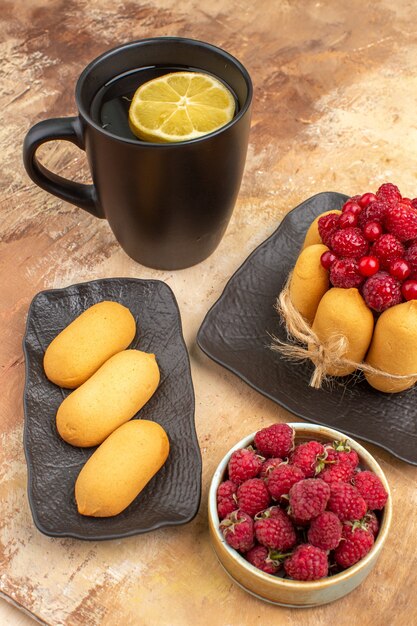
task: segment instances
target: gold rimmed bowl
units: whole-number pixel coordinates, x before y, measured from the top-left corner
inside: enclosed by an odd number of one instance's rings
[[[220,523],[217,511],[217,488],[226,477],[228,463],[231,456],[238,449],[247,447],[253,443],[255,432],[247,436],[230,449],[220,462],[213,476],[209,492],[208,514],[211,541],[218,560],[232,580],[246,591],[263,600],[274,604],[291,607],[312,607],[332,602],[339,599],[354,590],[368,575],[376,564],[389,532],[392,514],[391,496],[388,483],[384,473],[374,457],[361,445],[351,438],[336,430],[323,426],[304,423],[290,423],[295,431],[295,444],[314,439],[324,443],[330,443],[336,440],[345,440],[358,454],[361,469],[373,471],[380,479],[388,494],[388,500],[379,517],[380,528],[373,545],[368,554],[354,565],[339,573],[314,581],[298,581],[266,573],[253,566],[240,554],[227,544],[219,527]]]

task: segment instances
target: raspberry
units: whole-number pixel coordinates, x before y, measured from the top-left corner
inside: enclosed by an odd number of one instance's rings
[[[353,483],[361,494],[367,505],[370,510],[379,510],[383,508],[387,501],[388,495],[381,481],[377,475],[370,471],[363,471],[356,474]]]
[[[294,446],[294,432],[293,428],[284,423],[276,423],[257,432],[254,438],[254,443],[259,453],[266,457],[287,457],[293,448]]]
[[[402,197],[398,187],[391,183],[384,183],[378,188],[376,195],[379,200],[383,200],[390,205],[394,205],[401,201]]]
[[[302,520],[298,518],[293,515],[290,508],[288,510],[288,514],[294,526],[303,530],[308,528],[310,524],[310,520]]]
[[[237,510],[227,515],[227,516],[220,524],[220,529],[227,543],[233,548],[241,552],[247,552],[254,544],[254,537],[253,520],[248,514],[240,510]]]
[[[387,230],[401,241],[409,241],[417,237],[417,211],[405,204],[397,204],[399,205],[389,207],[386,212],[384,218],[384,225]]]
[[[414,241],[409,247],[406,251],[404,256],[405,260],[409,263],[412,272],[417,272],[417,241]]]
[[[273,556],[274,556],[273,552],[265,547],[260,545],[257,545],[252,548],[245,554],[245,558],[254,566],[264,572],[270,574],[275,574],[279,570],[280,566],[279,560],[274,560]]]
[[[348,289],[354,287],[359,287],[365,279],[359,272],[359,267],[357,259],[351,258],[347,258],[337,259],[330,268],[330,280],[333,286]]]
[[[307,581],[316,580],[327,576],[328,572],[328,562],[327,553],[319,548],[308,544],[300,544],[291,556],[284,561],[284,568],[287,574],[293,579]]]
[[[326,466],[325,469],[317,476],[327,483],[342,482],[346,482],[350,481],[354,474],[354,469],[348,461],[340,462]]]
[[[404,257],[404,247],[400,241],[392,234],[385,234],[380,237],[373,245],[371,249],[371,254],[379,259],[380,263],[383,268],[388,269],[391,262],[395,259]]]
[[[330,447],[330,445],[325,446],[326,462],[337,461],[342,461],[340,462],[348,461],[352,466],[354,470],[359,463],[359,458],[357,452],[350,447],[346,440],[339,441],[335,440]]]
[[[361,521],[361,525],[363,526],[373,534],[374,538],[377,536],[379,529],[379,523],[378,519],[373,511],[368,511],[365,516]]]
[[[238,485],[249,479],[258,476],[261,470],[263,461],[252,449],[239,449],[232,454],[229,461],[228,468],[229,477],[234,483]]]
[[[340,482],[338,483],[330,483],[330,496],[326,508],[336,514],[338,518],[342,521],[359,520],[364,516],[367,510],[367,504],[356,487],[348,483]]]
[[[268,490],[263,480],[258,478],[253,478],[246,481],[239,486],[237,492],[237,501],[239,509],[250,515],[252,518],[257,513],[267,508],[270,503],[271,498]]]
[[[298,467],[294,465],[282,464],[271,472],[266,481],[267,487],[272,497],[276,500],[280,500],[282,496],[287,495],[294,484],[305,478],[303,471]]]
[[[238,508],[236,500],[236,493],[237,487],[235,483],[230,480],[226,480],[219,485],[217,492],[217,507],[219,518],[222,519],[230,513]]]
[[[259,475],[260,478],[267,479],[273,471],[275,469],[284,462],[283,461],[282,459],[277,457],[271,457],[273,458],[266,459],[263,464],[262,467],[261,471]]]
[[[333,251],[339,256],[360,258],[359,257],[366,255],[369,245],[367,241],[364,237],[360,228],[354,227],[350,227],[338,230],[332,235],[330,245]]]
[[[401,284],[398,280],[384,271],[380,271],[375,274],[366,280],[363,287],[363,296],[368,307],[378,312],[382,312],[391,307],[402,302]]]
[[[417,208],[417,198],[415,198],[411,200],[411,204],[416,210]]]
[[[335,213],[330,213],[319,218],[318,223],[318,230],[323,243],[328,246],[330,243],[331,238],[338,228],[339,215]]]
[[[334,553],[335,561],[344,569],[353,565],[364,557],[370,550],[374,542],[373,533],[355,525],[347,524],[343,524],[342,539]]]
[[[278,507],[271,507],[274,511],[267,510],[263,512],[262,517],[256,518],[254,524],[255,537],[260,544],[268,548],[276,550],[286,550],[294,546],[297,539],[294,527],[286,512]]]
[[[364,228],[367,224],[372,223],[383,223],[384,216],[389,206],[386,202],[380,200],[376,200],[363,209],[358,219],[358,223],[359,227]]]
[[[333,513],[329,511],[325,511],[313,520],[307,533],[308,541],[313,545],[324,550],[331,550],[337,547],[340,541],[342,533],[342,524],[338,517]]]
[[[292,465],[295,465],[303,471],[305,477],[308,478],[314,476],[321,468],[319,467],[320,463],[319,457],[324,454],[324,445],[316,441],[310,441],[299,445],[295,448],[291,456],[290,461]]]
[[[330,494],[330,489],[329,485],[319,478],[315,479],[312,478],[299,481],[291,487],[289,494],[289,499],[292,515],[297,519],[306,521],[316,517],[325,510]]]

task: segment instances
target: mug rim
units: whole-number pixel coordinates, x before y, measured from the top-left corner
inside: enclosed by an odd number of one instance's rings
[[[203,142],[216,136],[221,134],[237,123],[246,113],[251,105],[253,94],[253,85],[249,73],[241,62],[231,54],[218,46],[207,42],[195,39],[172,36],[162,36],[141,39],[128,42],[114,47],[104,52],[90,62],[81,73],[77,81],[75,91],[75,97],[79,113],[87,123],[100,133],[111,139],[134,145],[138,145],[156,148],[172,149],[178,146]],[[127,138],[118,136],[111,133],[95,122],[82,102],[81,93],[82,88],[87,76],[93,71],[96,66],[108,57],[110,58],[115,53],[135,46],[168,41],[183,43],[193,46],[203,47],[223,56],[239,70],[245,81],[248,91],[246,99],[244,104],[236,116],[225,125],[214,131],[197,138],[183,141],[160,143]]]

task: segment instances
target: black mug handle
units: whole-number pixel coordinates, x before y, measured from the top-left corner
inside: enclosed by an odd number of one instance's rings
[[[104,217],[98,200],[95,186],[90,184],[83,184],[70,181],[50,171],[40,163],[36,156],[36,152],[39,146],[46,142],[54,140],[64,140],[69,141],[84,150],[84,145],[79,117],[69,117],[67,118],[55,118],[42,121],[33,126],[28,132],[25,138],[23,148],[23,159],[25,168],[30,178],[43,189],[60,198],[85,210],[96,217]]]

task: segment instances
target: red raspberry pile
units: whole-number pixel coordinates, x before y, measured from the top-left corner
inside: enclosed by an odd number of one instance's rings
[[[370,308],[379,313],[399,303],[417,298],[417,199],[403,198],[398,188],[389,182],[379,186],[376,194],[368,193],[350,198],[343,206],[341,215],[331,213],[321,217],[318,222],[319,233],[323,242],[329,249],[322,255],[321,262],[324,268],[329,270],[331,283],[335,287],[348,289],[354,287],[360,289],[365,301]]]
[[[255,567],[267,573],[304,581],[315,580],[337,573],[353,565],[365,556],[371,549],[379,530],[379,516],[386,503],[388,495],[377,475],[370,471],[360,469],[358,455],[345,441],[326,444],[313,440],[295,444],[294,431],[288,424],[275,424],[256,433],[253,446],[235,451],[230,457],[227,474],[217,490],[217,504],[221,531],[227,543],[242,554]]]

